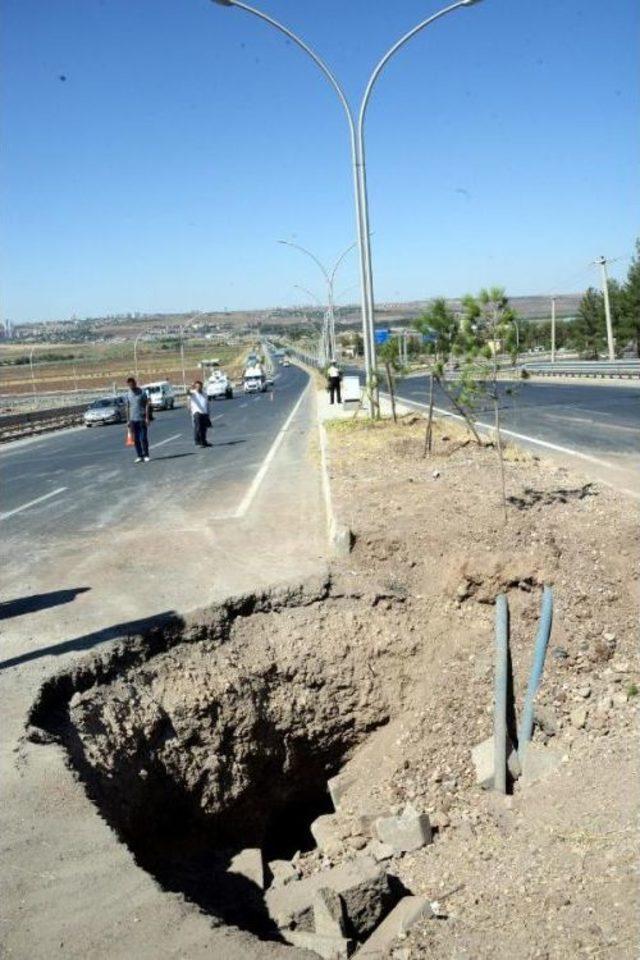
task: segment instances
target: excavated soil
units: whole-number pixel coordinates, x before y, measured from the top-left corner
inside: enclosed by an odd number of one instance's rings
[[[372,575],[403,590],[433,657],[432,669],[418,672],[401,714],[364,746],[346,768],[353,782],[344,802],[344,816],[400,809],[407,800],[430,815],[439,832],[435,844],[394,861],[394,868],[405,886],[438,902],[441,920],[422,922],[391,954],[399,960],[419,960],[423,957],[560,960],[591,957],[630,960],[638,955],[640,900],[637,878],[640,781],[637,744],[640,677],[638,638],[638,503],[562,466],[509,448],[506,452],[507,523],[503,517],[496,450],[478,447],[451,424],[437,424],[434,456],[423,459],[424,421],[410,416],[397,425],[337,424],[330,429],[332,484],[337,513],[355,534],[354,552],[336,567],[356,585]],[[477,787],[469,749],[492,735],[494,600],[499,591],[507,594],[511,617],[511,650],[516,713],[519,717],[532,660],[543,583],[553,587],[555,619],[537,702],[534,742],[551,750],[560,761],[554,772],[530,786],[517,781],[512,796],[501,798]],[[316,870],[321,857],[307,854],[307,869]]]

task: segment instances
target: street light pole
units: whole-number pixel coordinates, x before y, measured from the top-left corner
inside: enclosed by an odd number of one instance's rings
[[[328,323],[328,329],[326,337],[328,360],[335,358],[336,348],[335,325],[335,315],[334,311],[335,303],[334,289],[336,274],[345,257],[357,246],[357,242],[350,244],[339,256],[330,272],[315,254],[297,243],[285,240],[277,240],[282,244],[296,249],[311,258],[320,269],[326,282],[328,305],[327,309]]]
[[[143,336],[146,331],[142,331],[134,338],[134,367],[136,380],[138,379],[139,375],[138,361],[137,348],[139,339]]]
[[[429,25],[454,10],[475,4],[479,0],[459,0],[422,21],[393,45],[376,66],[368,81],[361,103],[357,124],[352,110],[340,83],[327,65],[313,49],[294,33],[274,18],[240,0],[212,0],[220,5],[239,8],[259,18],[284,34],[313,60],[335,91],[344,110],[349,128],[356,214],[356,222],[360,260],[360,274],[362,294],[361,305],[369,413],[372,417],[376,415],[378,408],[378,393],[376,371],[376,349],[374,329],[374,300],[371,255],[364,133],[367,107],[377,79],[392,56],[417,34]]]
[[[601,256],[595,262],[601,267],[601,279],[605,310],[607,336],[609,361],[612,362],[615,360],[615,350],[612,323],[610,300],[607,270],[607,258]]]
[[[32,385],[32,391],[35,399],[37,393],[35,377],[34,370],[33,358],[34,352],[35,347],[32,347],[30,351],[29,357],[30,369]]]
[[[551,362],[555,364],[556,356],[556,297],[552,297],[551,300]]]

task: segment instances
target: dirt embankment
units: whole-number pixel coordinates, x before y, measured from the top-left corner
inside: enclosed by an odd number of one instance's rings
[[[403,957],[635,957],[638,949],[635,817],[638,806],[637,728],[640,673],[638,654],[637,506],[635,502],[552,465],[509,448],[506,466],[508,522],[502,520],[499,473],[495,450],[467,443],[463,434],[437,425],[435,456],[422,459],[424,423],[410,418],[397,426],[340,425],[330,433],[336,510],[355,533],[355,550],[341,565],[357,584],[372,575],[407,595],[407,607],[420,625],[420,652],[414,662],[416,684],[393,731],[351,765],[358,782],[351,790],[352,809],[394,809],[409,801],[429,813],[440,831],[436,844],[399,860],[398,875],[408,888],[441,901],[447,921],[423,923],[404,945]],[[516,708],[520,710],[531,664],[543,583],[553,586],[555,602],[553,631],[536,709],[535,742],[547,744],[561,762],[552,774],[502,800],[476,786],[469,750],[492,733],[494,599],[499,591],[507,593],[511,615],[511,640]]]

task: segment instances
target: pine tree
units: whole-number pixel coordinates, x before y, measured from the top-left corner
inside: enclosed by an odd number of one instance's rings
[[[601,293],[595,289],[590,287],[583,297],[579,307],[577,316],[572,329],[573,339],[579,352],[587,359],[598,359],[600,351],[604,349],[606,344],[606,323],[603,297]]]

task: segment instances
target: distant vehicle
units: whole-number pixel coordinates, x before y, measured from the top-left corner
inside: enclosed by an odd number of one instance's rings
[[[112,396],[98,399],[92,402],[84,414],[84,422],[86,427],[92,427],[98,425],[105,425],[111,423],[121,423],[126,421],[126,401],[124,397],[118,396]]]
[[[243,387],[245,393],[252,393],[265,392],[267,389],[267,380],[263,369],[260,364],[255,364],[247,367],[244,372],[243,379]]]
[[[148,395],[151,406],[154,410],[173,409],[175,405],[175,396],[172,385],[167,381],[162,381],[151,383],[143,386],[142,388]]]
[[[288,357],[284,357],[281,362],[282,367],[289,367],[291,364],[290,360]]]
[[[220,399],[233,399],[233,386],[226,374],[220,372],[210,377],[205,388],[207,397],[211,400]]]

